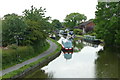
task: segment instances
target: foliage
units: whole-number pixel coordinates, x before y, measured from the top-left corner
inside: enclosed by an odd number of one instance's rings
[[[8,14],[4,16],[4,20],[2,22],[2,30],[3,28],[2,32],[3,31],[2,35],[3,37],[2,38],[3,42],[3,46],[5,46],[16,43],[18,45],[22,45],[22,44],[24,37],[24,33],[26,25],[25,24],[22,20],[21,16],[17,16],[19,15],[12,13],[14,14]]]
[[[80,35],[82,34],[82,30],[80,29],[75,29],[73,30],[74,34],[79,35]]]
[[[90,19],[87,21],[94,21],[94,19]]]
[[[12,65],[16,64],[20,62],[28,59],[39,54],[44,51],[49,47],[47,42],[46,41],[47,33],[44,31],[47,31],[49,28],[50,23],[49,22],[49,18],[51,17],[45,17],[44,13],[46,12],[44,8],[43,10],[41,6],[40,9],[34,8],[36,7],[31,6],[31,9],[29,10],[26,9],[23,13],[23,16],[17,16],[19,15],[12,13],[14,14],[8,14],[3,17],[3,23],[2,27],[3,31],[2,36],[3,34],[3,45],[1,46],[7,46],[8,48],[8,50],[3,50],[3,68],[8,67]]]
[[[73,26],[78,26],[81,22],[86,20],[87,18],[84,14],[76,13],[70,13],[69,16],[68,14],[64,20],[65,22],[64,21],[64,26],[71,28],[75,27]]]
[[[61,22],[59,20],[55,19],[53,20],[52,21],[52,27],[55,29],[60,29],[62,26]]]
[[[44,13],[46,12],[44,8],[43,10],[41,6],[39,9],[38,9],[32,6],[31,5],[31,9],[29,10],[25,9],[27,10],[23,11],[23,16],[17,16],[19,15],[12,13],[14,14],[8,14],[4,16],[3,21],[3,26],[2,24],[3,30],[3,34],[2,32],[3,38],[3,46],[12,45],[10,44],[15,44],[15,43],[19,46],[23,46],[30,45],[35,46],[36,44],[36,48],[42,46],[44,46],[46,41],[47,33],[45,31],[49,30],[50,23],[49,22],[50,17],[45,17],[45,14]]]
[[[16,49],[10,48],[6,50],[3,50],[2,53],[2,68],[4,69],[14,65],[22,62],[36,56],[45,51],[50,47],[49,43],[45,43],[47,44],[45,46],[40,48],[41,49],[36,50],[39,52],[35,52],[34,48],[31,46],[20,46]]]
[[[46,12],[44,8],[43,10],[41,6],[40,9],[34,8],[36,7],[31,6],[31,10],[26,10],[22,13],[24,13],[24,20],[27,25],[27,28],[25,36],[26,36],[26,43],[34,46],[39,48],[40,46],[44,46],[44,42],[46,42],[46,36],[47,38],[45,30],[49,29],[47,28],[49,25],[49,21],[48,23],[49,17],[45,17],[44,13]]]
[[[107,2],[103,2],[105,3],[99,2],[97,6],[96,17],[97,18],[93,21],[96,23],[96,30],[95,28],[97,35],[98,38],[102,38],[105,42],[105,45],[108,46],[120,46],[120,27],[118,26],[120,26],[119,22],[120,23],[119,19],[120,20],[119,14],[120,16],[120,3],[118,2],[109,2],[111,3]]]
[[[89,32],[85,34],[87,35],[96,36],[97,34],[93,31],[94,32]]]
[[[11,49],[17,49],[19,47],[17,45],[14,44],[6,46]]]
[[[2,21],[0,17],[0,48],[2,45]]]
[[[2,68],[4,69],[8,67],[21,62],[32,55],[34,55],[34,49],[33,48],[29,46],[30,47],[25,46],[23,47],[18,47],[17,49],[13,49],[9,48],[10,49],[4,50],[2,52]],[[28,55],[29,55],[29,56],[28,57]]]

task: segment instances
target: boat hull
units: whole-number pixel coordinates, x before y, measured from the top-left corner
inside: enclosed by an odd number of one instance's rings
[[[73,53],[73,48],[66,48],[62,47],[62,50],[65,54],[66,52],[69,53]]]

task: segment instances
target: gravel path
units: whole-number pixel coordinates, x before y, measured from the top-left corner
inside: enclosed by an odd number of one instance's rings
[[[5,74],[13,71],[18,69],[27,64],[29,64],[36,61],[41,58],[55,51],[57,47],[57,45],[51,41],[50,40],[46,40],[50,43],[50,48],[46,51],[39,55],[33,58],[23,62],[14,66],[1,71],[0,72],[1,73],[3,74],[0,74],[0,76],[5,75]]]

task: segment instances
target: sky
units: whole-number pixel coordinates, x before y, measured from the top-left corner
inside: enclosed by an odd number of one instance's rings
[[[66,16],[67,15],[71,13],[76,12],[86,15],[84,16],[87,16],[87,20],[92,19],[90,18],[95,18],[95,14],[97,2],[97,0],[3,0],[1,1],[0,2],[0,17],[2,17],[6,14],[16,13],[16,14],[20,15],[24,14],[22,12],[26,9],[30,9],[32,5],[37,8],[43,7],[41,8],[46,8],[47,13],[46,11],[45,16],[47,17],[49,16],[52,17],[52,21],[53,19],[57,19],[61,21],[62,23]]]

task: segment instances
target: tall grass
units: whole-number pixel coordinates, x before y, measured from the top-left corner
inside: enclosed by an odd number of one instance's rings
[[[34,55],[34,49],[30,46],[22,46],[24,47],[19,47],[16,49],[11,49],[3,50],[2,53],[2,69],[8,68],[9,67],[13,65],[21,62],[25,60],[31,56]]]
[[[2,69],[5,69],[14,65],[22,62],[29,59],[38,55],[49,48],[50,44],[49,46],[49,43],[46,42],[46,45],[43,47],[38,48],[40,49],[35,49],[31,46],[19,46],[18,48],[14,49],[10,48],[10,49],[3,50],[2,53]]]

